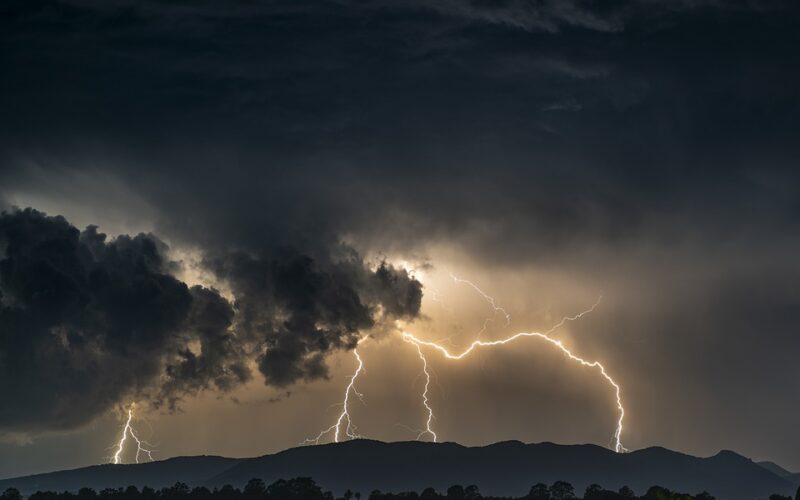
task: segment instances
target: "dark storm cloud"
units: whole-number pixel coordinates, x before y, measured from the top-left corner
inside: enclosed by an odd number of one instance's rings
[[[679,228],[689,212],[735,231],[730,222],[742,218],[771,218],[774,210],[797,210],[792,193],[785,190],[797,148],[790,126],[798,112],[795,3],[691,2],[377,2],[235,2],[224,6],[214,3],[50,1],[5,4],[3,66],[16,68],[2,82],[4,155],[19,186],[31,164],[52,173],[102,168],[113,173],[151,204],[165,233],[207,247],[233,243],[257,249],[265,245],[326,246],[345,233],[365,235],[379,246],[414,245],[422,234],[467,238],[479,250],[500,258],[491,242],[511,232],[516,239],[499,250],[511,259],[585,239],[618,240],[662,221]],[[519,29],[528,15],[541,19],[542,29]]]
[[[244,346],[231,332],[234,315],[234,311],[230,303],[213,290],[194,285],[190,290],[193,301],[193,307],[187,317],[184,329],[192,334],[191,340],[197,341],[199,346],[199,355],[185,344],[178,349],[176,355],[166,363],[165,369],[166,381],[162,383],[155,400],[157,404],[166,404],[174,410],[181,397],[187,394],[196,394],[203,389],[214,388],[224,391],[230,390],[251,378]]]
[[[51,217],[30,209],[0,214],[0,386],[5,404],[0,412],[0,429],[26,431],[68,429],[82,424],[128,397],[145,395],[162,373],[164,363],[170,364],[165,395],[174,398],[203,386],[225,390],[248,377],[247,371],[231,346],[229,327],[232,314],[231,307],[212,290],[196,287],[190,288],[170,275],[163,255],[164,245],[152,235],[120,236],[110,241],[92,225],[81,233],[61,217]],[[185,350],[186,343],[198,339],[203,353],[197,356]]]
[[[355,347],[362,332],[375,326],[375,316],[387,319],[413,319],[419,312],[422,295],[421,285],[404,270],[398,270],[382,262],[375,271],[367,269],[359,256],[350,251],[344,259],[333,261],[327,258],[315,260],[291,250],[283,250],[274,255],[249,256],[241,253],[212,260],[209,264],[219,277],[230,284],[236,297],[235,306],[240,315],[238,326],[239,333],[259,343],[258,367],[269,384],[284,386],[302,379],[311,380],[327,376],[325,355],[335,350]]]
[[[699,361],[726,353],[725,367],[749,366],[748,349],[760,338],[758,353],[781,350],[756,373],[729,372],[698,401],[708,414],[745,427],[728,401],[758,392],[774,380],[800,379],[784,355],[797,350],[797,320],[784,312],[799,307],[794,288],[800,217],[798,117],[800,113],[800,3],[792,1],[743,2],[704,1],[390,1],[162,2],[37,0],[6,2],[0,8],[0,110],[0,193],[12,199],[29,195],[67,205],[137,210],[145,204],[159,233],[172,242],[202,248],[208,263],[234,290],[233,316],[214,300],[204,301],[215,319],[204,340],[226,352],[236,352],[222,332],[229,323],[251,342],[266,377],[277,384],[326,374],[321,356],[333,349],[352,347],[355,329],[370,325],[379,309],[399,317],[414,309],[417,291],[401,272],[389,270],[386,279],[339,254],[342,239],[373,252],[422,251],[430,240],[463,248],[480,265],[495,268],[540,265],[597,280],[608,296],[621,298],[604,331],[616,333],[625,320],[627,332],[657,332],[658,341],[624,343],[625,336],[593,335],[616,346],[617,366],[638,366],[626,379],[650,381],[638,401],[653,401],[653,419],[687,403],[671,386],[677,378],[687,387],[701,387],[710,369]],[[168,365],[174,378],[206,378],[225,387],[237,371],[218,373],[219,362],[182,351]],[[110,199],[99,172],[114,178],[138,197]],[[78,174],[96,180],[65,201],[64,186]],[[778,413],[797,414],[797,402],[785,397]],[[757,289],[758,301],[742,299]],[[757,329],[766,314],[770,326]],[[666,396],[654,402],[650,390]]]
[[[301,378],[310,379],[326,376],[324,356],[333,350],[353,347],[359,333],[375,325],[376,308],[385,301],[386,317],[414,317],[420,308],[421,286],[402,272],[382,266],[370,273],[354,254],[346,264],[328,263],[328,270],[320,270],[310,257],[294,254],[285,261],[246,260],[241,256],[216,261],[238,294],[235,308],[214,290],[196,286],[190,288],[170,274],[171,263],[164,259],[166,246],[153,235],[119,236],[110,241],[92,225],[81,233],[61,217],[49,217],[32,209],[2,213],[0,224],[0,392],[8,403],[0,411],[0,430],[34,431],[74,428],[129,398],[150,397],[156,405],[166,404],[173,408],[182,396],[206,389],[229,390],[250,379],[247,353],[254,345],[259,353],[259,366],[269,384],[284,386]],[[244,316],[236,323],[235,309]],[[234,322],[242,334],[234,336]],[[375,298],[362,302],[362,295]]]

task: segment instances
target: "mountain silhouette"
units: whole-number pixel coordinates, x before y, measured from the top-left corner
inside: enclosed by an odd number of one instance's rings
[[[522,496],[537,482],[551,483],[557,480],[570,481],[579,492],[593,482],[614,490],[626,484],[641,494],[654,484],[689,493],[708,491],[721,500],[746,500],[769,497],[773,493],[794,494],[798,485],[797,477],[784,477],[732,451],[723,451],[711,457],[700,458],[657,447],[621,454],[593,445],[559,445],[551,443],[528,444],[510,441],[479,447],[468,447],[453,443],[400,442],[390,443],[367,440],[355,440],[343,443],[295,448],[251,459],[229,459],[218,457],[186,457],[136,465],[108,465],[2,480],[0,490],[14,486],[24,493],[40,490],[75,490],[86,485],[97,489],[130,485],[160,487],[183,481],[190,485],[217,487],[227,484],[242,486],[251,478],[260,478],[269,483],[280,478],[311,477],[325,489],[340,493],[349,488],[367,495],[372,491],[419,491],[430,486],[442,491],[454,484],[477,484],[485,495]]]
[[[793,482],[800,484],[800,473],[793,473],[789,471],[775,463],[770,461],[763,461],[757,463],[767,469],[771,471],[777,475],[788,479]]]
[[[0,492],[9,487],[14,487],[24,494],[28,494],[38,491],[76,491],[84,486],[98,490],[133,485],[160,488],[174,485],[176,481],[182,481],[192,485],[201,484],[209,478],[237,464],[242,460],[215,456],[195,456],[193,457],[179,457],[158,461],[135,464],[104,464],[75,469],[0,480]]]
[[[785,477],[793,475],[791,472],[772,461],[762,461],[756,463],[763,467],[781,477]]]

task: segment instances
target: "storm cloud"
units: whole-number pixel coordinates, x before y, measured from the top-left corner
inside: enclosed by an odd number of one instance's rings
[[[77,204],[87,192],[101,200],[118,183],[129,191],[108,201],[118,211],[145,210],[164,235],[206,248],[219,245],[323,247],[349,234],[377,248],[413,247],[429,235],[458,238],[498,258],[498,250],[511,259],[585,241],[637,240],[648,227],[684,228],[687,216],[697,222],[689,226],[738,233],[738,221],[795,225],[792,160],[799,153],[791,126],[798,111],[794,18],[799,8],[792,2],[766,2],[756,7],[715,2],[377,2],[237,2],[225,7],[209,3],[51,1],[7,3],[2,41],[14,50],[4,51],[2,65],[16,68],[2,81],[4,194],[31,192]],[[554,29],[522,29],[525,13],[543,18]],[[499,250],[491,242],[513,233],[513,242]],[[72,191],[65,188],[82,176],[90,178]],[[599,19],[609,29],[580,19]],[[497,16],[518,21],[496,23]]]
[[[582,284],[581,305],[602,289],[604,300],[581,339],[581,348],[604,359],[625,384],[635,444],[662,444],[700,452],[736,446],[799,466],[797,425],[788,418],[798,413],[798,339],[800,216],[798,117],[800,113],[800,3],[792,1],[641,0],[637,1],[258,1],[212,2],[32,0],[4,2],[0,9],[0,201],[63,214],[112,234],[152,230],[174,249],[198,249],[202,267],[231,294],[181,284],[160,240],[150,235],[110,239],[31,212],[8,212],[4,225],[27,217],[43,231],[67,234],[44,246],[54,260],[43,267],[27,249],[6,256],[3,287],[3,352],[20,352],[36,367],[39,355],[52,371],[20,370],[31,382],[0,381],[4,393],[30,384],[40,396],[60,394],[89,399],[81,416],[20,392],[20,407],[0,409],[0,424],[12,429],[38,411],[37,428],[75,426],[132,393],[144,393],[168,408],[186,394],[233,387],[247,379],[252,366],[269,383],[278,386],[328,377],[327,355],[353,347],[361,333],[419,315],[421,286],[385,254],[421,263],[442,246],[485,277],[507,276],[495,289],[522,302],[512,285],[532,270]],[[112,376],[102,387],[89,373],[132,363],[133,378]],[[121,273],[118,292],[105,294],[88,276]],[[155,291],[130,311],[119,305],[146,285]],[[774,406],[769,426],[755,408]],[[533,297],[543,302],[552,289],[536,289]],[[763,389],[778,384],[783,398]],[[758,401],[745,412],[741,401]]]
[[[110,242],[92,226],[80,232],[61,217],[49,218],[33,209],[3,214],[0,220],[0,239],[3,249],[0,273],[2,340],[1,359],[3,395],[15,404],[3,406],[1,424],[6,429],[33,430],[74,427],[107,409],[125,395],[138,391],[159,375],[163,357],[176,347],[176,338],[192,307],[192,294],[187,286],[165,273],[158,240],[150,236],[122,237]]]
[[[0,430],[17,432],[71,429],[132,398],[149,398],[156,406],[166,404],[173,409],[183,396],[207,389],[227,391],[250,379],[249,354],[255,352],[266,383],[279,386],[326,376],[325,356],[335,350],[353,348],[359,336],[386,318],[412,319],[420,312],[421,286],[404,272],[381,265],[373,272],[351,251],[346,262],[327,261],[325,271],[309,256],[293,254],[285,258],[253,260],[240,255],[214,260],[222,278],[231,282],[237,299],[232,305],[215,290],[183,283],[170,274],[176,263],[166,260],[167,246],[152,234],[120,235],[110,240],[91,225],[81,232],[62,217],[51,217],[29,208],[0,214],[0,391],[10,404],[0,410]]]
[[[419,314],[422,296],[421,284],[409,276],[407,271],[382,263],[374,270],[367,269],[358,254],[346,249],[344,259],[316,260],[290,250],[281,251],[275,256],[250,256],[242,254],[213,259],[210,266],[222,280],[230,284],[236,297],[235,305],[240,314],[238,325],[240,334],[259,341],[258,367],[268,383],[278,386],[284,386],[302,379],[308,381],[327,376],[325,355],[335,350],[354,348],[364,332],[374,327],[377,320],[413,319]]]

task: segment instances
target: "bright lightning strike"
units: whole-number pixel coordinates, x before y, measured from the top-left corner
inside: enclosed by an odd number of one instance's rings
[[[432,428],[432,422],[434,418],[433,410],[429,403],[428,396],[431,378],[428,369],[428,363],[426,358],[423,353],[419,343],[417,343],[407,338],[404,332],[403,337],[404,341],[412,343],[416,348],[423,365],[423,372],[425,376],[425,382],[422,397],[423,404],[426,409],[427,413],[426,428],[417,435],[417,440],[421,439],[425,434],[429,434],[432,438],[433,442],[437,442],[438,437]]]
[[[598,369],[602,377],[613,387],[619,416],[612,440],[615,451],[619,453],[627,451],[621,442],[625,412],[622,402],[620,386],[616,382],[607,372],[604,366],[598,361],[588,361],[574,354],[559,340],[549,336],[568,322],[574,321],[595,310],[602,299],[602,295],[590,308],[572,316],[566,316],[545,332],[520,332],[503,339],[487,341],[477,339],[459,354],[454,354],[438,342],[421,340],[409,332],[402,332],[402,338],[406,342],[414,345],[422,364],[422,372],[425,377],[425,382],[422,394],[422,404],[426,411],[425,429],[418,432],[417,440],[429,434],[433,442],[438,442],[438,436],[433,429],[434,411],[429,400],[429,393],[431,378],[428,362],[422,347],[429,347],[437,350],[450,360],[461,360],[480,347],[493,347],[510,343],[522,337],[533,337],[543,340],[556,347],[570,359],[586,367]],[[302,444],[318,444],[328,435],[332,433],[334,442],[340,442],[343,426],[345,436],[350,439],[359,438],[351,418],[349,405],[351,392],[363,400],[363,396],[355,387],[356,381],[363,370],[363,361],[356,346],[353,352],[357,362],[357,366],[346,387],[341,405],[342,409],[335,423],[322,431],[315,437],[306,439]],[[505,309],[497,304],[494,298],[487,294],[471,281],[459,278],[450,273],[450,277],[456,282],[468,285],[485,299],[496,314],[500,313],[505,317],[506,326],[510,324],[511,316]],[[485,331],[492,318],[486,318],[478,337]],[[367,339],[359,340],[357,346]],[[437,292],[435,299],[439,300]]]
[[[334,433],[334,442],[339,442],[343,423],[346,422],[344,429],[345,435],[350,439],[354,439],[362,437],[356,433],[356,427],[352,422],[349,411],[350,393],[354,394],[363,400],[363,395],[357,391],[355,384],[358,377],[363,371],[363,362],[356,346],[353,352],[357,362],[357,367],[350,379],[345,391],[342,403],[342,409],[335,423],[328,428],[323,430],[315,437],[304,440],[300,445],[313,444],[319,444],[323,438],[331,433]],[[357,345],[359,345],[366,340],[366,337],[359,341]]]
[[[152,452],[153,450],[146,448],[142,445],[153,446],[145,441],[138,438],[132,425],[135,403],[131,403],[128,408],[127,413],[127,419],[123,428],[121,437],[117,445],[117,448],[115,453],[111,459],[111,462],[115,464],[120,464],[122,455],[128,435],[135,441],[137,448],[136,447],[135,462],[138,464],[141,455],[146,455],[150,461],[153,461]]]
[[[585,366],[599,369],[601,375],[614,389],[619,416],[613,438],[615,451],[620,452],[627,451],[621,443],[621,435],[623,431],[623,423],[625,412],[621,398],[621,388],[607,372],[604,366],[599,361],[588,361],[574,354],[558,340],[552,338],[547,335],[557,327],[553,327],[548,333],[532,332],[521,332],[504,339],[489,341],[476,340],[468,346],[465,350],[458,354],[453,354],[445,347],[433,342],[422,340],[407,332],[403,332],[403,340],[416,344],[418,348],[422,346],[430,347],[439,351],[448,359],[455,360],[461,360],[477,348],[490,347],[507,344],[522,337],[532,337],[541,339],[560,349],[568,358]],[[581,314],[585,314],[588,310]]]
[[[568,322],[574,321],[589,313],[593,312],[602,300],[601,295],[591,307],[573,316],[565,316],[556,324],[544,333],[536,332],[520,332],[505,339],[489,341],[476,340],[462,352],[457,355],[452,354],[447,348],[436,342],[423,341],[407,332],[403,332],[403,339],[407,342],[414,344],[423,363],[423,370],[426,380],[423,396],[423,403],[428,413],[426,424],[426,430],[420,433],[417,439],[421,438],[425,433],[430,433],[434,441],[438,438],[431,428],[431,423],[434,417],[432,408],[428,401],[428,390],[430,383],[427,360],[422,351],[421,346],[433,347],[445,355],[448,359],[461,360],[478,347],[491,347],[505,344],[522,337],[536,337],[547,341],[558,348],[572,360],[580,363],[584,366],[598,368],[604,379],[614,388],[619,417],[613,438],[614,448],[617,452],[627,451],[621,443],[621,436],[623,429],[624,409],[621,399],[621,390],[619,386],[607,373],[604,366],[597,361],[589,362],[575,355],[560,342],[549,336]],[[510,316],[505,309],[498,305],[494,299],[471,281],[459,278],[450,273],[450,277],[456,282],[466,284],[472,288],[486,300],[495,313],[501,312],[506,317],[506,325],[510,324]],[[487,318],[478,334],[478,338],[485,331],[492,318]]]

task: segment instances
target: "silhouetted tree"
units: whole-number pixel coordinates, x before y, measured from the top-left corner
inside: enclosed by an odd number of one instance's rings
[[[211,500],[211,491],[207,488],[203,486],[199,486],[192,489],[190,494],[191,500]]]
[[[291,498],[301,500],[324,500],[325,496],[321,489],[311,478],[303,477],[299,477],[288,481],[280,480],[275,482],[267,488],[267,494],[277,499]]]
[[[65,492],[38,491],[25,499],[16,489],[10,488],[0,495],[0,500],[335,500],[331,491],[324,492],[312,479],[300,477],[288,480],[279,479],[268,486],[260,479],[252,479],[240,490],[230,485],[212,491],[202,486],[191,489],[184,483],[179,482],[172,486],[157,491],[144,486],[141,491],[134,486],[124,488],[105,488],[98,493],[89,488],[82,488],[77,493]],[[707,491],[693,495],[671,491],[659,486],[653,486],[639,499],[629,487],[623,486],[618,492],[607,490],[595,483],[585,489],[583,500],[715,500]],[[484,500],[477,485],[453,485],[447,489],[446,495],[441,495],[432,488],[427,488],[420,494],[414,491],[387,493],[375,489],[369,496],[369,500]],[[573,486],[566,481],[557,481],[549,487],[541,483],[534,485],[526,496],[521,498],[484,497],[488,500],[577,500]],[[348,489],[340,500],[361,500],[361,494]],[[789,495],[773,494],[768,500],[794,500]],[[795,499],[800,500],[800,488]]]
[[[91,488],[86,487],[79,489],[77,496],[78,500],[95,500],[97,496],[96,491]]]
[[[174,485],[168,488],[162,488],[160,497],[165,500],[182,500],[189,495],[190,491],[189,487],[186,483],[180,482],[176,482]]]
[[[98,495],[101,500],[111,500],[118,496],[119,490],[115,488],[105,488],[100,491]]]
[[[587,487],[584,493],[583,500],[600,500],[603,496],[604,489],[600,485],[596,484],[592,484]]]
[[[796,494],[795,499],[796,500],[800,500],[800,488],[799,486]]]
[[[538,483],[532,486],[527,497],[530,500],[551,500],[550,492],[546,484]]]
[[[393,496],[392,500],[420,500],[420,495],[413,491],[411,492],[403,492]],[[438,493],[434,491],[436,497],[434,498],[439,499],[442,497]]]
[[[265,484],[263,480],[259,478],[253,478],[248,481],[243,490],[243,493],[245,497],[253,499],[258,498],[264,495],[267,489]]]
[[[266,492],[269,497],[276,498],[288,498],[290,491],[288,481],[283,479],[279,479],[268,486]]]
[[[568,500],[576,498],[574,492],[574,488],[569,482],[563,481],[556,481],[549,488],[551,500]]]
[[[0,500],[21,500],[22,497],[19,491],[15,488],[7,488],[0,497]]]
[[[222,500],[233,500],[239,497],[239,490],[228,484],[223,486],[220,490],[215,490],[213,497],[214,496]]]
[[[596,484],[591,484],[585,491],[583,499],[586,500],[623,500],[627,498],[636,498],[632,491],[630,492],[632,496],[630,497],[625,497],[621,494],[613,491],[607,490]]]
[[[669,500],[672,496],[672,492],[665,488],[658,486],[652,486],[641,500]]]
[[[465,491],[462,485],[453,485],[447,489],[447,493],[446,496],[448,500],[460,500],[464,499],[465,495]]]
[[[57,494],[53,492],[46,492],[38,491],[33,494],[29,496],[29,500],[57,500]],[[115,492],[117,490],[111,490]]]
[[[626,485],[622,487],[621,487],[619,491],[619,495],[624,498],[636,498],[636,496],[632,489],[628,486]]]
[[[146,486],[142,488],[140,495],[142,500],[155,500],[155,499],[157,495],[155,490],[151,487]]]
[[[421,500],[437,500],[439,497],[438,493],[436,492],[434,488],[430,487],[424,489],[421,494],[420,497]]]

